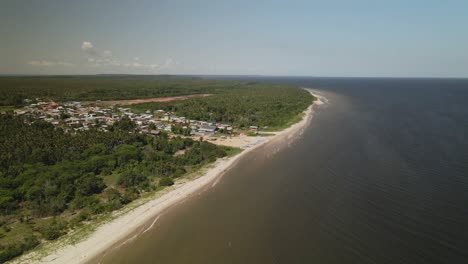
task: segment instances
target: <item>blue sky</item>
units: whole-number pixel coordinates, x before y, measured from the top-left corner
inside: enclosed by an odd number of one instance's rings
[[[64,1],[39,1],[0,1],[0,74],[84,74],[107,73],[174,74],[251,74],[274,75],[391,77],[468,77],[468,1],[395,0],[391,1],[368,0],[290,1],[155,1]]]

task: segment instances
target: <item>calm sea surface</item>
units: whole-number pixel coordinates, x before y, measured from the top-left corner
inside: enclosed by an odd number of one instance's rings
[[[166,211],[158,220],[152,229],[136,239],[105,254],[102,263],[412,263],[468,263],[468,80],[444,79],[354,79],[301,78],[255,78],[262,81],[293,84],[314,88],[329,100],[328,104],[317,109],[311,124],[297,140],[284,142],[281,146],[266,146],[251,153],[242,160],[213,187]]]

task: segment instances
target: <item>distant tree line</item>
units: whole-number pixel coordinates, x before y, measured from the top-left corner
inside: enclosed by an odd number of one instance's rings
[[[276,85],[257,83],[252,83],[235,86],[224,90],[220,93],[207,97],[192,98],[188,100],[146,103],[124,106],[132,108],[138,111],[155,110],[162,110],[175,112],[179,116],[183,116],[190,119],[220,122],[234,125],[238,127],[243,128],[253,125],[263,127],[267,126],[271,129],[283,128],[293,118],[301,113],[313,102],[314,98],[310,93],[300,88],[281,85]]]
[[[24,99],[31,99],[40,98],[44,100],[65,101],[79,101],[114,100],[151,98],[175,96],[208,93],[218,93],[224,89],[239,85],[239,82],[227,81],[206,80],[192,77],[152,76],[137,76],[129,75],[115,76],[109,75],[95,76],[55,76],[17,77],[0,77],[0,106],[14,106],[18,107],[24,105]]]

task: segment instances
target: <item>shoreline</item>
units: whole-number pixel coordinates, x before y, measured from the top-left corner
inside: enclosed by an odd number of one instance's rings
[[[171,189],[159,196],[152,195],[150,200],[142,202],[134,208],[125,211],[118,215],[113,219],[98,226],[96,230],[87,237],[75,244],[60,244],[60,240],[56,242],[51,242],[49,249],[51,250],[43,255],[39,252],[33,251],[12,260],[11,263],[34,263],[38,262],[45,263],[87,263],[105,255],[109,251],[116,247],[119,247],[136,238],[147,231],[151,229],[164,212],[166,210],[200,191],[211,184],[215,186],[225,173],[229,169],[236,165],[239,160],[243,158],[249,153],[271,142],[272,144],[278,141],[291,138],[297,134],[302,135],[303,131],[312,120],[315,105],[319,106],[327,100],[310,89],[303,88],[317,98],[304,112],[302,119],[298,122],[293,124],[289,127],[278,132],[273,136],[266,137],[257,143],[244,150],[235,156],[228,158],[219,159],[208,167],[203,173],[203,175],[194,179],[183,179],[175,184]],[[56,248],[54,252],[51,248]]]

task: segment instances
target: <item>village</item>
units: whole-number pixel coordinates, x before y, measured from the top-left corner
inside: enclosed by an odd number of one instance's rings
[[[35,100],[28,99],[24,100],[29,104],[21,109],[14,111],[18,115],[30,115],[50,123],[55,126],[61,128],[68,133],[74,133],[91,129],[97,129],[106,133],[114,123],[125,117],[127,117],[136,124],[136,129],[137,133],[157,136],[163,131],[172,136],[176,135],[190,137],[199,139],[200,137],[211,141],[232,139],[235,136],[244,137],[247,132],[251,134],[257,134],[258,130],[258,126],[250,126],[247,131],[235,131],[231,125],[214,122],[191,120],[177,116],[173,113],[162,110],[157,110],[153,112],[148,110],[144,113],[134,113],[131,108],[125,108],[118,105],[110,105],[104,104],[100,101],[90,102],[81,102],[75,101],[60,103],[49,101],[44,101],[37,97]],[[243,142],[247,144],[251,141],[245,140]]]

